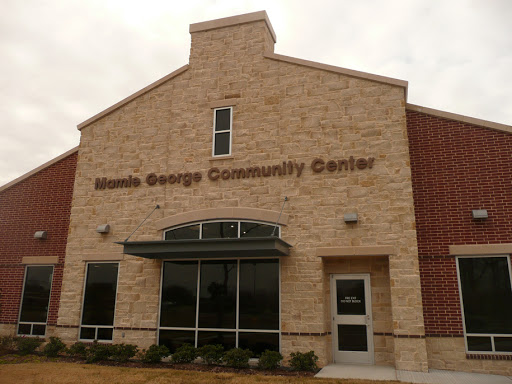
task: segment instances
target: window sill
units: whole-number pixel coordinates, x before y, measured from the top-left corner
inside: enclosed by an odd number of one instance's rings
[[[212,157],[208,160],[210,161],[221,160],[227,160],[234,159],[234,156],[230,155],[225,155],[227,156],[220,156]]]

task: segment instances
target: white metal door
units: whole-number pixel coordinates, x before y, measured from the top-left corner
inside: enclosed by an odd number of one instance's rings
[[[341,363],[370,364],[374,364],[374,354],[370,283],[370,278],[369,274],[337,274],[331,276],[331,294],[333,350],[334,362]]]

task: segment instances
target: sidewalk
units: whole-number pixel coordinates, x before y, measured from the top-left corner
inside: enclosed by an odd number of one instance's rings
[[[343,364],[330,364],[322,369],[315,377],[331,378],[379,380],[396,380],[404,382],[416,383],[439,384],[512,384],[512,377],[496,375],[473,373],[443,370],[437,370],[431,369],[428,373],[420,372],[395,370],[395,368],[387,366],[370,366]]]

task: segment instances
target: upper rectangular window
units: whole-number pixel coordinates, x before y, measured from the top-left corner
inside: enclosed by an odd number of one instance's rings
[[[497,353],[512,352],[512,283],[510,261],[510,256],[495,256],[491,257],[458,257],[458,269],[464,320],[464,326],[467,350],[469,352],[492,352]]]
[[[232,106],[227,108],[220,108],[214,110],[214,121],[213,144],[213,156],[223,156],[231,154],[232,128]]]
[[[44,336],[46,332],[46,326],[51,289],[53,272],[53,266],[26,266],[25,279],[18,328],[18,335]]]
[[[82,318],[80,330],[80,340],[102,340],[111,341],[113,337],[113,331],[118,275],[118,263],[88,263],[87,268],[86,279],[82,312]]]

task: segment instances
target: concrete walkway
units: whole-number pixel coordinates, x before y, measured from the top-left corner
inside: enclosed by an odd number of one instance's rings
[[[404,382],[416,383],[439,384],[512,384],[512,376],[505,376],[442,370],[437,370],[431,369],[428,373],[396,370],[392,367],[386,366],[372,366],[341,364],[330,364],[322,369],[316,376],[323,378],[361,379],[374,380],[396,380]]]

